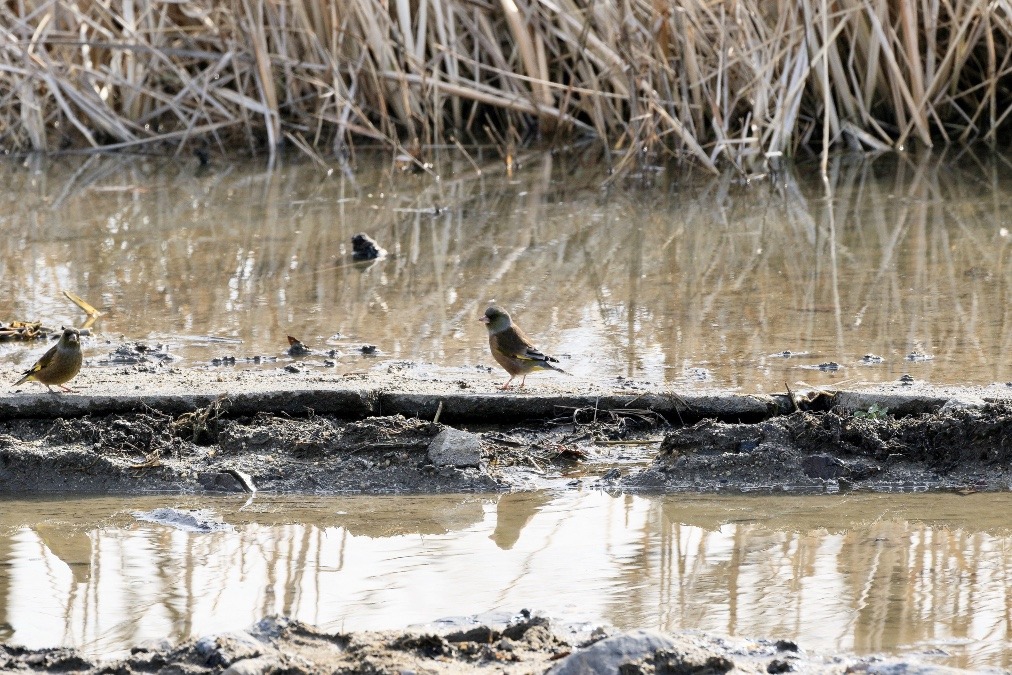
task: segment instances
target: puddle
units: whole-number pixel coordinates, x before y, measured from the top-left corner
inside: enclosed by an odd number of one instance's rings
[[[158,345],[179,359],[168,365],[281,368],[295,361],[335,374],[368,368],[380,359],[408,359],[450,366],[492,365],[479,315],[491,298],[513,309],[522,326],[576,375],[768,391],[796,382],[832,386],[855,381],[894,381],[904,373],[933,382],[967,384],[1012,381],[1005,336],[1012,334],[1003,298],[1009,294],[1012,172],[1000,156],[838,157],[832,162],[830,199],[811,163],[747,184],[732,173],[716,180],[675,166],[657,174],[652,187],[622,184],[603,190],[604,169],[595,156],[535,156],[509,179],[495,158],[477,154],[480,176],[467,161],[449,158],[437,165],[440,177],[394,171],[388,157],[362,161],[354,174],[307,165],[284,165],[270,172],[259,165],[221,164],[199,172],[194,161],[116,157],[37,159],[1,163],[0,271],[15,282],[0,287],[1,320],[40,318],[54,325],[81,323],[82,316],[59,292],[70,288],[104,312],[84,348],[90,367],[98,367],[121,341],[144,341],[153,368],[161,359]],[[391,255],[370,265],[351,263],[351,237],[362,230],[372,235]],[[39,346],[0,344],[0,357],[25,368],[38,356]],[[314,351],[302,357],[287,356],[289,334]]]
[[[925,655],[933,662],[970,668],[1008,667],[1012,661],[1007,620],[1012,604],[1007,578],[1012,562],[1012,531],[1007,521],[1012,495],[859,495],[820,497],[611,496],[601,491],[468,496],[212,499],[169,497],[0,502],[0,640],[36,647],[73,644],[94,655],[124,649],[144,639],[168,636],[174,640],[244,627],[266,614],[282,613],[335,630],[395,628],[481,613],[537,610],[567,622],[606,622],[621,628],[700,629],[721,634],[792,639],[808,650]],[[142,521],[135,515],[161,508],[202,509],[202,517],[226,522],[235,529],[202,532]]]

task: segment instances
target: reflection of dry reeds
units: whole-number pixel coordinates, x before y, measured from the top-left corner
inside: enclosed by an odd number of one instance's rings
[[[338,331],[351,343],[377,343],[386,358],[408,358],[455,366],[488,362],[486,337],[474,319],[491,298],[515,309],[541,344],[571,358],[577,372],[679,381],[687,367],[706,367],[717,385],[779,389],[799,360],[768,358],[783,349],[811,352],[807,362],[840,361],[847,377],[892,380],[907,372],[936,381],[991,382],[1012,378],[1007,355],[1012,337],[1009,236],[998,229],[1007,217],[1010,174],[1000,158],[933,154],[837,158],[828,165],[828,187],[803,167],[779,173],[776,181],[743,184],[733,171],[713,180],[687,176],[646,189],[603,190],[593,156],[544,155],[538,165],[525,157],[513,181],[501,181],[502,163],[475,153],[482,172],[472,172],[469,161],[438,163],[441,181],[422,174],[395,174],[362,158],[358,174],[326,176],[313,165],[224,169],[196,175],[169,161],[96,159],[35,172],[16,165],[0,166],[0,176],[15,196],[0,216],[0,230],[22,234],[0,240],[0,274],[19,281],[0,296],[17,316],[59,321],[69,303],[52,301],[63,287],[73,287],[101,308],[100,330],[145,339],[167,339],[185,351],[188,337],[210,334],[241,338],[238,356],[275,353],[287,347],[286,335],[296,331],[314,350]],[[368,269],[351,263],[347,244],[356,231],[369,231],[392,255]],[[884,365],[862,369],[854,364],[868,351],[886,357]],[[902,358],[917,348],[937,359],[913,365]],[[788,381],[817,379],[820,373],[793,370]]]
[[[623,152],[616,161],[621,166],[665,149],[685,153],[709,168],[721,157],[746,167],[764,154],[837,144],[875,148],[995,137],[1000,128],[1009,126],[1012,98],[1006,84],[1012,71],[1012,13],[1007,2],[898,3],[887,0],[789,1],[730,0],[660,3],[649,0],[563,1],[531,0],[351,0],[347,2],[239,0],[232,3],[28,0],[0,6],[0,147],[49,151],[67,145],[126,148],[159,141],[178,148],[187,141],[212,137],[220,144],[272,149],[285,142],[315,156],[320,148],[342,149],[353,137],[416,148],[453,139],[484,136],[484,129],[533,131],[544,137],[574,134],[602,136]]]

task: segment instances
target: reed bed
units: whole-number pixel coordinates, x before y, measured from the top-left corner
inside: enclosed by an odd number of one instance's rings
[[[263,152],[288,144],[316,157],[353,151],[356,143],[379,142],[420,160],[431,145],[495,141],[505,156],[519,145],[604,139],[616,169],[650,160],[666,152],[689,157],[711,169],[725,161],[746,169],[770,156],[845,147],[875,150],[976,140],[995,142],[1012,123],[1012,2],[1005,0],[692,0],[676,3],[656,0],[257,0],[149,2],[145,0],[4,0],[0,5],[0,149],[50,151],[71,147],[115,149],[151,147],[183,149],[194,143]]]

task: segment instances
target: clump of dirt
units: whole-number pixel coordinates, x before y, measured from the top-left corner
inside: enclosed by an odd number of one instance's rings
[[[944,409],[933,414],[895,418],[884,415],[855,414],[833,410],[819,413],[800,412],[754,424],[728,424],[707,420],[666,433],[656,460],[648,469],[623,481],[625,487],[680,489],[692,488],[713,489],[729,488],[758,489],[821,488],[846,486],[1006,489],[1011,477],[1007,468],[1012,458],[1012,406],[992,403],[983,407]]]

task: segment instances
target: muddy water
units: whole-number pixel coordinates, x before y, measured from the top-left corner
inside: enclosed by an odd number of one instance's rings
[[[1012,653],[1007,617],[1012,609],[1012,531],[1005,516],[1012,507],[1012,496],[921,495],[805,497],[643,497],[571,492],[562,494],[522,493],[500,496],[359,497],[320,499],[201,500],[176,497],[55,501],[8,501],[0,504],[0,640],[38,647],[63,643],[101,654],[153,637],[185,638],[244,626],[267,613],[284,613],[337,630],[401,627],[446,617],[532,608],[569,622],[605,622],[620,627],[691,628],[741,636],[768,636],[798,640],[806,649],[926,655],[932,661],[965,667],[1010,666]],[[135,514],[162,507],[201,508],[227,526],[222,530],[204,534],[140,520]]]
[[[461,367],[489,364],[484,332],[474,319],[491,298],[511,308],[544,350],[559,353],[574,374],[596,378],[631,377],[650,381],[770,391],[789,383],[833,384],[893,380],[905,373],[937,383],[986,383],[1012,380],[1009,286],[1012,281],[1012,172],[1004,159],[969,155],[835,158],[827,186],[810,163],[745,182],[736,172],[715,178],[675,165],[603,187],[607,175],[598,155],[530,155],[510,177],[495,156],[475,152],[472,163],[459,155],[439,155],[432,173],[403,173],[388,158],[359,157],[353,171],[296,162],[275,167],[217,162],[205,171],[193,159],[77,158],[0,163],[0,275],[0,320],[40,318],[57,325],[80,323],[82,316],[59,293],[68,287],[104,311],[85,350],[92,367],[101,365],[112,338],[164,345],[186,365],[205,365],[218,357],[279,356],[285,364],[286,335],[295,335],[317,351],[306,362],[319,367],[329,357],[338,373],[375,364],[357,351],[364,344],[377,344],[381,356]],[[372,266],[350,263],[350,237],[366,230],[392,253]],[[39,350],[0,344],[0,356],[27,366]],[[814,368],[829,361],[842,367],[829,373]],[[881,356],[883,363],[862,363],[864,354]]]

